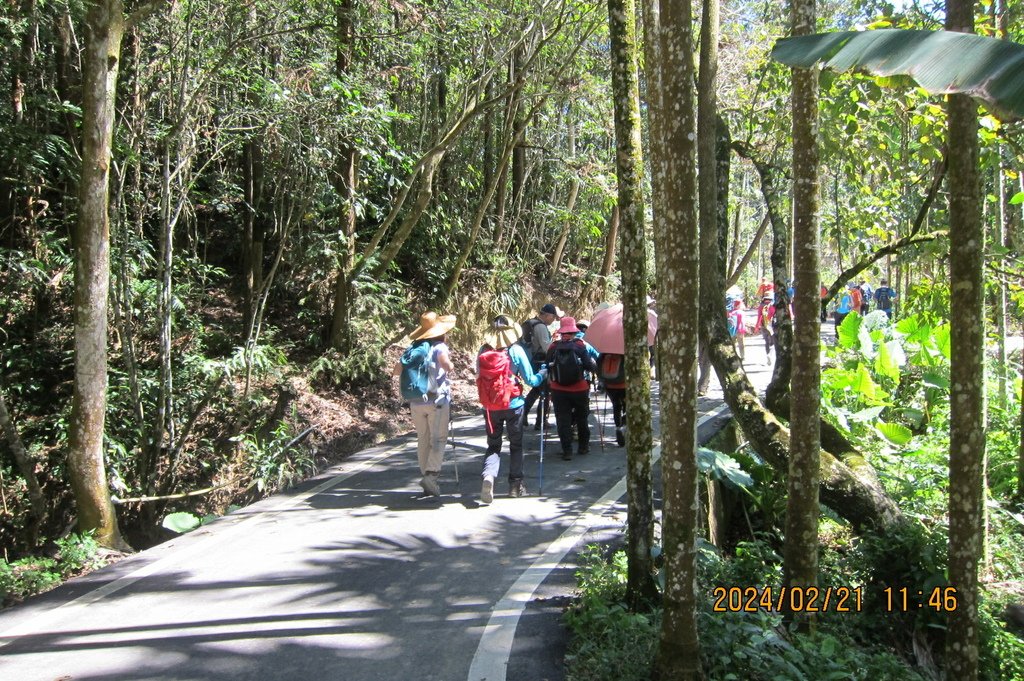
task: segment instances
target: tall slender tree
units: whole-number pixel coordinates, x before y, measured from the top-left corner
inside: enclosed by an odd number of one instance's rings
[[[716,161],[715,157],[716,145],[718,46],[719,20],[719,0],[703,0],[702,6],[697,99],[697,126],[698,186],[699,200],[698,205],[701,281],[705,283],[712,278],[711,268],[723,267],[724,261],[717,255],[720,244],[717,217],[718,207]],[[707,336],[702,333],[700,343],[698,389],[699,393],[705,393],[710,381],[711,367]],[[705,286],[700,297],[700,315],[723,315],[724,303],[713,290]]]
[[[74,235],[75,259],[74,326],[75,375],[70,422],[68,465],[77,507],[79,529],[94,531],[98,543],[117,548],[124,548],[107,483],[104,450],[104,433],[107,398],[107,307],[110,270],[109,241],[109,188],[115,97],[119,70],[121,43],[127,25],[121,0],[95,0],[87,6],[85,21],[85,49],[83,57],[82,154],[78,217]]]
[[[819,246],[818,199],[819,184],[817,68],[792,70],[793,237],[795,282],[794,307],[794,328],[790,420],[791,440],[788,466],[784,558],[784,583],[791,587],[816,586],[818,566],[818,533],[820,465],[820,362],[819,277],[818,250]],[[791,0],[791,35],[806,35],[815,32],[816,0]],[[809,623],[800,613],[793,612],[805,624]]]
[[[656,219],[656,256],[661,310],[659,333],[660,353],[666,358],[661,369],[663,504],[663,532],[665,584],[663,599],[663,616],[656,671],[660,680],[695,679],[701,676],[699,637],[696,624],[696,549],[697,499],[696,431],[698,313],[691,301],[699,290],[698,224],[695,200],[696,188],[695,108],[692,13],[691,0],[660,0],[659,60],[661,95],[651,112],[661,133],[657,143],[663,144],[664,163],[655,165],[654,193],[663,192],[664,214]]]
[[[638,76],[638,46],[636,38],[636,16],[634,0],[608,0],[616,145],[616,168],[618,179],[618,203],[620,215],[620,268],[623,284],[623,320],[626,343],[625,368],[627,383],[626,393],[628,530],[628,597],[632,607],[639,608],[655,596],[651,549],[653,542],[653,487],[651,465],[652,436],[647,332],[648,322],[645,212],[642,188],[643,171]]]
[[[967,681],[978,679],[978,569],[983,547],[983,467],[985,448],[984,406],[984,298],[983,271],[984,227],[981,210],[977,105],[968,95],[951,95],[948,100],[949,196],[951,298],[958,301],[954,311],[957,321],[951,328],[951,375],[949,517],[949,580],[958,593],[958,606],[949,616],[946,645],[947,677]],[[974,33],[974,2],[970,0],[946,0],[946,30]]]

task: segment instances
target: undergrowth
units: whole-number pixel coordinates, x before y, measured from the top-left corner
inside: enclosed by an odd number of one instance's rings
[[[56,549],[51,556],[33,556],[10,562],[0,559],[0,599],[5,606],[18,602],[27,597],[45,592],[57,586],[65,580],[81,572],[101,567],[105,561],[98,555],[99,547],[96,541],[89,535],[73,534],[55,541]]]

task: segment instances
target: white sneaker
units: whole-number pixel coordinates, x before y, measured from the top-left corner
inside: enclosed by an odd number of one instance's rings
[[[440,496],[440,488],[437,479],[437,475],[429,473],[423,477],[420,482],[421,486],[426,494],[437,497]]]
[[[488,504],[492,503],[493,499],[494,478],[489,476],[483,478],[481,490],[481,503]]]

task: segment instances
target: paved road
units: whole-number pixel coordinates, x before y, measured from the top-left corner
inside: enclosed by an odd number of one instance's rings
[[[244,508],[183,536],[80,579],[0,615],[0,679],[6,681],[195,680],[208,681],[337,679],[347,681],[411,679],[443,681],[559,680],[566,635],[558,624],[561,607],[572,590],[575,550],[591,541],[618,535],[624,523],[624,454],[607,427],[604,447],[593,445],[591,455],[561,462],[552,436],[543,468],[543,495],[539,495],[538,436],[528,431],[526,464],[529,498],[509,499],[505,479],[499,480],[493,505],[479,506],[480,456],[485,444],[481,417],[456,422],[457,449],[447,452],[440,499],[420,497],[414,442],[409,436],[364,451],[302,487]],[[769,368],[751,358],[754,379],[764,383]],[[721,404],[713,390],[701,408],[710,415]],[[704,429],[715,427],[709,415]]]

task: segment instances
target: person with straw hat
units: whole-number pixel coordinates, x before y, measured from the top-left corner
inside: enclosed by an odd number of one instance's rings
[[[499,473],[503,432],[507,427],[510,452],[509,477],[509,495],[515,498],[528,494],[523,479],[523,415],[525,403],[522,384],[535,388],[543,384],[546,369],[535,372],[525,349],[517,342],[522,334],[521,326],[505,315],[499,315],[493,321],[478,355],[476,365],[478,395],[484,409],[487,438],[487,449],[484,457],[482,475],[481,502],[487,504],[493,502],[494,482]]]
[[[446,333],[454,328],[457,320],[455,315],[439,315],[429,310],[421,315],[419,327],[408,336],[412,342],[396,365],[393,374],[400,377],[400,388],[403,399],[408,401],[417,437],[417,456],[422,478],[420,483],[425,495],[440,496],[438,481],[449,427],[451,390],[448,375],[453,369],[446,340]]]

